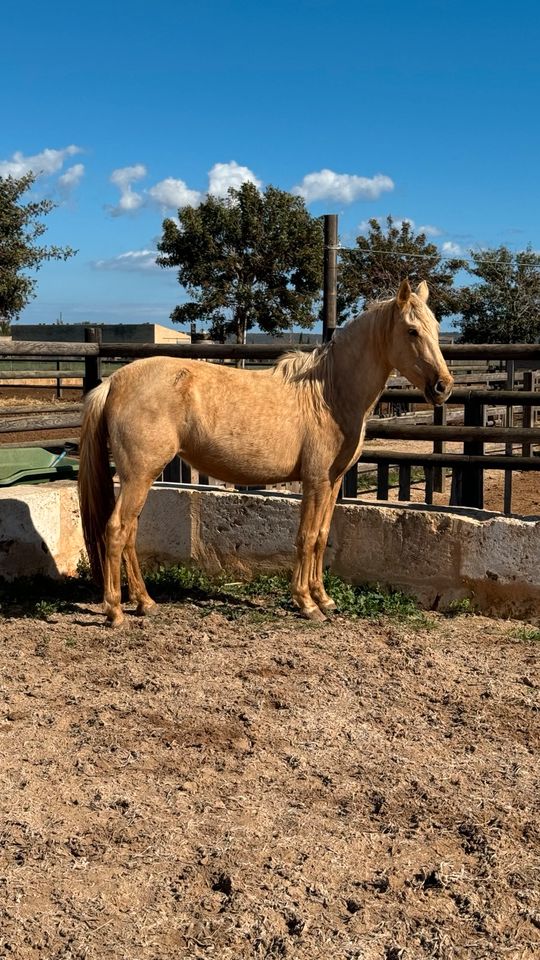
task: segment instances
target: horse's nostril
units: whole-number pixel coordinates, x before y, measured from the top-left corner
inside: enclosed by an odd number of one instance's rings
[[[434,392],[437,394],[443,394],[447,391],[447,387],[446,383],[442,380],[438,380],[435,384],[434,388]]]

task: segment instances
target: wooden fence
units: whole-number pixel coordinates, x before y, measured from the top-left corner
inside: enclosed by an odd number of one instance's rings
[[[483,478],[486,470],[503,470],[505,475],[504,512],[511,513],[512,472],[540,470],[540,456],[535,456],[535,447],[540,447],[540,430],[535,425],[534,408],[540,406],[534,370],[540,369],[540,344],[492,345],[448,344],[442,346],[442,352],[451,367],[455,362],[456,386],[448,405],[435,409],[432,423],[416,424],[407,417],[388,420],[373,418],[368,423],[367,439],[407,441],[413,443],[428,441],[432,446],[431,452],[392,450],[366,450],[361,459],[344,478],[342,495],[346,498],[358,497],[360,474],[369,469],[376,471],[375,485],[379,499],[388,499],[394,468],[397,474],[398,499],[410,500],[414,467],[423,469],[424,501],[431,504],[434,491],[441,490],[445,471],[452,472],[451,504],[473,507],[483,507]],[[56,366],[51,370],[0,371],[0,388],[3,381],[39,380],[46,377],[65,390],[64,379],[80,378],[84,393],[101,381],[103,361],[118,363],[149,356],[173,356],[225,362],[247,360],[251,363],[274,361],[291,345],[268,344],[254,345],[204,343],[168,345],[99,343],[99,328],[88,328],[86,343],[51,343],[27,341],[0,342],[0,360],[53,362]],[[28,432],[41,429],[72,430],[80,425],[80,410],[72,406],[65,415],[48,410],[30,411],[24,416],[7,411],[0,422],[0,434]],[[401,386],[384,391],[380,401],[407,408],[426,404],[420,391]],[[188,465],[174,461],[164,475],[172,481],[191,482],[191,470]],[[497,364],[498,370],[481,375],[460,372],[469,368],[464,362]],[[494,407],[505,412],[505,425],[486,426],[488,411]],[[462,424],[446,423],[447,410],[463,409]],[[61,365],[71,361],[82,365],[78,373],[61,369]],[[445,444],[458,442],[462,447],[462,452],[448,452]],[[471,388],[471,377],[476,384],[489,383],[491,388]],[[514,425],[514,413],[521,411],[521,425]],[[312,345],[300,345],[298,349],[311,352]],[[522,389],[516,389],[518,376]],[[208,478],[200,477],[199,482],[208,482]]]

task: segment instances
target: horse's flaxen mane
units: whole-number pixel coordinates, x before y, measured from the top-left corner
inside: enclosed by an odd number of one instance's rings
[[[330,359],[332,350],[332,340],[315,348],[313,352],[307,353],[293,350],[286,353],[279,359],[273,369],[273,373],[280,376],[287,383],[302,385],[307,389],[316,410],[327,406],[332,389],[332,380]]]
[[[396,299],[393,297],[368,303],[363,313],[349,319],[335,331],[333,340],[317,347],[310,354],[294,350],[286,353],[278,360],[273,369],[273,373],[280,376],[286,383],[305,385],[314,403],[315,407],[319,409],[326,406],[333,393],[332,360],[334,343],[341,345],[342,339],[353,332],[361,320],[372,320],[375,329],[379,328],[383,338],[388,335],[393,318]],[[436,319],[429,308],[414,292],[411,296],[411,306],[414,317],[429,333],[431,321],[438,327]]]
[[[305,379],[311,380],[320,377],[323,373],[324,359],[330,350],[330,342],[316,347],[312,352],[303,352],[296,350],[289,351],[279,358],[274,368],[274,372],[279,374],[286,382],[298,382]]]
[[[332,366],[331,361],[334,339],[317,347],[310,353],[306,353],[295,350],[289,351],[278,360],[273,369],[274,373],[282,378],[285,382],[306,385],[317,409],[328,405],[328,401],[333,391]],[[393,300],[375,302],[369,305],[361,316],[368,314],[386,316],[388,306]],[[339,337],[345,330],[349,330],[360,317],[354,317],[347,321],[342,327],[338,327],[334,334],[334,338]]]

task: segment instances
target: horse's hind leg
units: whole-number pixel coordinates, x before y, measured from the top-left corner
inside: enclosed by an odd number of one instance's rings
[[[132,477],[123,482],[112,514],[107,524],[106,535],[106,554],[104,568],[104,611],[110,626],[118,626],[124,620],[121,605],[121,556],[135,527],[135,534],[137,519],[144,505],[152,480],[144,476]],[[146,596],[146,591],[137,563],[136,568],[139,580]],[[136,582],[132,579],[131,587]]]
[[[137,615],[144,616],[149,614],[158,606],[148,593],[141,572],[135,547],[138,525],[138,518],[135,517],[131,525],[123,555],[128,583],[128,587],[130,600],[137,603]]]

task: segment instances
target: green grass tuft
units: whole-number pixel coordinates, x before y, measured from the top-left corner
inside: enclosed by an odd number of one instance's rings
[[[450,617],[475,615],[476,611],[476,608],[472,600],[468,597],[454,600],[447,606],[446,615]]]
[[[511,637],[524,642],[540,642],[540,628],[529,626],[524,626],[515,629],[510,635]]]
[[[253,620],[267,620],[296,610],[291,598],[289,577],[286,573],[262,574],[249,581],[236,580],[230,575],[211,576],[196,568],[183,565],[161,566],[144,574],[150,594],[158,601],[165,602],[190,601],[202,607],[215,607],[229,619],[237,619],[248,615]],[[80,577],[68,577],[58,580],[42,576],[19,579],[11,583],[0,581],[0,616],[23,616],[47,619],[55,613],[69,613],[75,611],[78,603],[97,602],[101,599],[89,579],[87,564],[80,563]],[[429,626],[431,621],[412,598],[398,591],[377,586],[354,586],[328,572],[325,576],[325,587],[337,604],[337,612],[347,617],[376,619],[386,617],[407,621],[420,626]]]
[[[290,596],[290,580],[286,574],[260,575],[249,581],[235,581],[225,575],[212,578],[198,570],[181,566],[159,568],[145,576],[150,592],[156,599],[172,601],[191,597],[196,600],[219,601],[227,608],[231,617],[239,616],[239,606],[246,603],[269,613],[295,609]],[[430,622],[414,599],[396,590],[387,590],[379,586],[354,586],[329,573],[325,573],[325,587],[336,603],[338,613],[355,618],[377,618],[384,616],[426,624]]]

